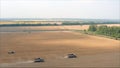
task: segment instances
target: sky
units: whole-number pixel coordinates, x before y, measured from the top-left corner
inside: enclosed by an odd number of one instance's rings
[[[87,18],[94,19],[120,19],[120,0],[0,0],[0,18],[85,18],[89,19]]]

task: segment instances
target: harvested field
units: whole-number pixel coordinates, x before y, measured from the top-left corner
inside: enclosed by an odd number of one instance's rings
[[[99,26],[104,25],[112,27],[110,26],[116,26],[120,27],[120,24],[100,24],[102,25],[97,25]]]
[[[87,35],[74,32],[66,31],[53,31],[49,32],[33,32],[29,33],[25,32],[15,33],[16,32],[8,33],[0,33],[0,66],[3,67],[42,67],[120,67],[120,60],[119,62],[120,56],[120,42],[117,40],[110,39],[101,37]],[[33,63],[34,58],[38,58],[36,57],[40,57],[45,59],[45,62],[43,63]],[[77,58],[73,59],[68,59],[63,57],[70,53],[73,53],[77,55]],[[11,50],[13,50],[17,53],[11,55],[7,52]]]
[[[89,27],[89,25],[82,25],[84,26],[77,25],[73,25],[71,26],[26,26],[14,27],[10,28],[12,27],[0,27],[0,31],[9,32],[10,31],[14,32],[13,31],[15,32],[16,31],[22,32],[20,31],[24,32],[22,31],[29,31],[27,30],[32,31],[46,30],[57,30],[55,31],[64,30],[82,30],[90,28]]]

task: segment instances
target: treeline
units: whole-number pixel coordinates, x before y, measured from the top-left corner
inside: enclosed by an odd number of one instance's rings
[[[62,25],[81,25],[81,23],[77,22],[63,22]]]
[[[87,22],[83,22],[75,21],[77,22],[73,21],[65,21],[61,24],[64,25],[91,25],[104,24],[120,24],[120,22],[97,22],[91,21]]]
[[[13,26],[57,26],[59,24],[54,23],[56,24],[0,24],[0,27],[8,26],[6,27]]]
[[[113,37],[117,39],[120,38],[120,27],[114,26],[110,27],[106,26],[101,26],[91,25],[88,30],[88,31],[95,32],[97,34],[109,36]]]

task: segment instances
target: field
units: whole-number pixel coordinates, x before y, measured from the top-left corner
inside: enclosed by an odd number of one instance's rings
[[[70,31],[60,31],[58,30],[69,29],[78,29],[77,27],[82,27],[80,26],[74,27],[76,26],[51,26],[53,27],[47,26],[43,26],[45,27],[35,27],[37,28],[31,27],[8,27],[2,27],[0,31],[1,31],[0,36],[0,66],[3,67],[44,67],[120,67],[120,60],[119,62],[120,56],[120,42],[117,40],[109,39],[107,38],[94,36],[83,34]],[[34,58],[38,58],[36,57],[40,57],[45,59],[45,62],[41,63],[33,63]],[[70,53],[73,53],[77,55],[77,58],[71,59],[65,58],[66,55]],[[29,30],[57,30],[55,31],[41,31],[43,32],[38,31],[34,32],[34,31],[29,32]],[[8,54],[9,53],[7,52],[12,50],[16,52],[16,53],[12,55]],[[12,31],[14,32],[7,32],[8,31]],[[19,32],[16,32],[14,31],[18,31]],[[85,25],[84,29],[86,27]],[[25,29],[26,31],[23,30]],[[5,30],[6,32],[4,32]]]
[[[0,31],[5,32],[11,32],[11,31],[13,32],[20,31],[18,32],[29,31],[27,30],[31,31],[35,31],[48,30],[53,30],[57,31],[62,30],[87,30],[88,29],[90,25],[81,25],[83,26],[79,25],[68,25],[70,26],[64,25],[66,26],[28,26],[14,27],[10,28],[12,27],[2,27],[1,26]],[[112,27],[110,26],[115,26],[120,27],[120,24],[101,24],[97,26],[105,25],[109,26]]]

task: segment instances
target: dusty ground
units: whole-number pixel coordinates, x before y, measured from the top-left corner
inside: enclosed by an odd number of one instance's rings
[[[120,67],[120,42],[116,40],[100,37],[87,35],[73,32],[65,31],[53,31],[49,32],[30,32],[32,33],[25,32],[15,33],[17,32],[9,33],[0,33],[0,66],[3,67],[42,67]],[[33,63],[33,59],[37,57],[40,57],[45,59],[45,62],[43,63]],[[73,59],[68,59],[63,57],[70,53],[73,53],[77,55],[77,58]],[[17,53],[11,55],[6,52],[13,50]]]

